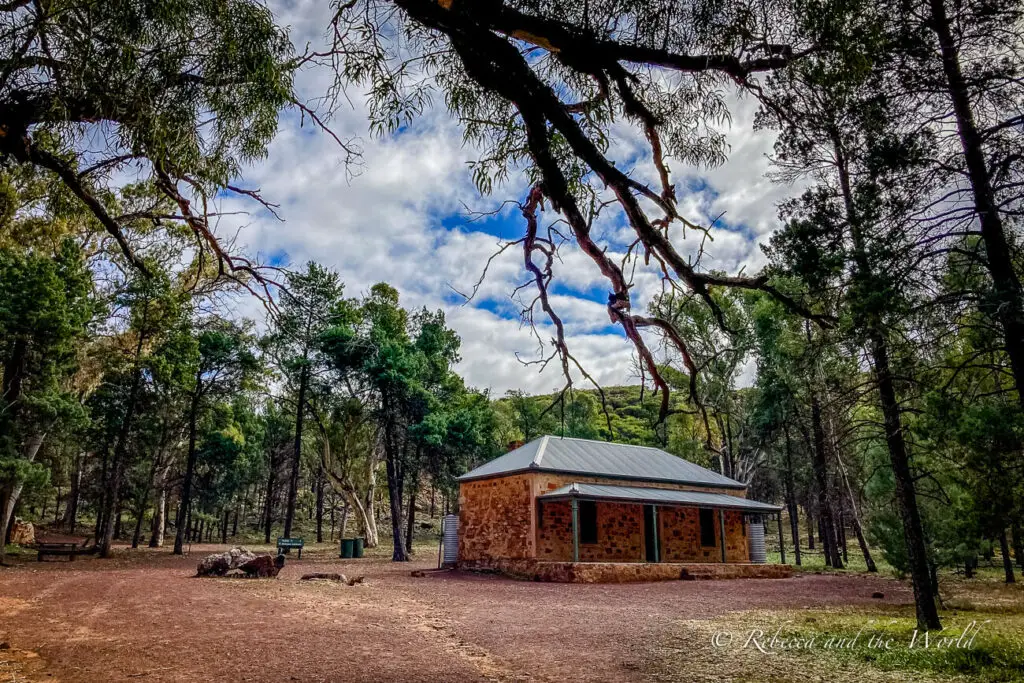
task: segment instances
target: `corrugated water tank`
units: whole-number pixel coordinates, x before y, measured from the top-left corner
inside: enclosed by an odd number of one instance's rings
[[[449,514],[443,517],[442,525],[443,547],[443,561],[444,565],[449,566],[456,565],[458,558],[458,532],[459,520],[457,515],[453,514]]]
[[[749,544],[749,558],[751,563],[763,564],[767,562],[767,554],[765,540],[765,530],[763,522],[759,519],[755,521],[751,521],[749,525],[749,532],[748,536]]]

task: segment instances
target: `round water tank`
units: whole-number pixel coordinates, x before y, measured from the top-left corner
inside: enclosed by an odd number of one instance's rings
[[[760,521],[750,522],[748,535],[749,543],[749,558],[751,563],[755,563],[762,564],[767,562],[767,556],[765,540],[765,531],[763,522]]]
[[[444,565],[449,566],[456,565],[458,558],[458,516],[454,514],[449,514],[444,517],[442,523],[443,547],[443,561]]]

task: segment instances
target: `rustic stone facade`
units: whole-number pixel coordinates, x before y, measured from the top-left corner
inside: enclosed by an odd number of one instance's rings
[[[535,508],[531,474],[526,474],[464,482],[460,486],[459,561],[470,561],[491,558],[530,558],[535,556],[534,512]]]
[[[497,560],[538,560],[564,563],[572,560],[572,520],[570,503],[566,500],[539,502],[537,497],[572,482],[629,485],[638,485],[637,481],[537,472],[463,482],[460,486],[460,524],[459,563],[476,563]],[[600,502],[596,504],[597,542],[579,544],[580,561],[584,563],[645,562],[643,506],[638,504]],[[686,562],[721,563],[720,529],[717,509],[714,518],[715,546],[701,546],[698,508],[658,505],[658,532],[662,563]],[[725,515],[726,537],[726,562],[747,563],[749,559],[745,525],[742,512],[726,510]],[[708,491],[745,497],[745,490],[702,487],[643,481],[642,486],[679,490]]]
[[[719,511],[714,511],[714,526],[715,546],[702,546],[698,508],[665,506],[658,509],[661,560],[665,562],[721,562],[721,533],[718,519]],[[749,561],[749,552],[743,515],[739,511],[725,510],[726,541],[726,561],[732,563],[744,563]]]
[[[597,543],[579,543],[580,562],[644,562],[643,509],[641,505],[598,502],[596,506],[597,520]],[[537,560],[572,561],[572,526],[571,507],[569,501],[561,500],[541,504],[538,509],[537,542]]]
[[[683,580],[717,580],[751,578],[774,579],[788,578],[793,574],[790,565],[681,563],[562,562],[541,561],[530,559],[496,559],[460,563],[460,568],[467,570],[497,571],[515,578],[546,582],[579,583],[622,583],[648,581]]]

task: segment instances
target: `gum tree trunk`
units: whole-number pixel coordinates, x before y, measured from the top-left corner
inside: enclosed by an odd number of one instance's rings
[[[301,453],[307,386],[309,381],[308,366],[304,363],[300,375],[300,381],[297,404],[293,453],[289,483],[287,505],[283,534],[285,538],[291,537],[297,499],[299,479],[301,464]]]
[[[1000,530],[999,538],[1005,577],[1005,583],[1010,584],[1015,583],[1015,575],[1013,566],[1013,562],[1010,555],[1010,549],[1005,528]]]
[[[819,397],[812,388],[811,393],[811,406],[813,437],[813,467],[818,490],[819,524],[822,531],[822,539],[827,563],[838,569],[843,568],[843,562],[839,554],[833,517],[832,501],[829,493],[827,463],[825,452],[825,439]]]
[[[889,351],[878,312],[870,312],[864,325],[868,340],[868,350],[879,395],[879,401],[883,417],[886,441],[894,477],[897,503],[903,525],[904,537],[914,592],[918,627],[924,630],[942,630],[935,599],[937,588],[929,566],[923,526],[905,440],[899,404],[889,358]],[[833,129],[832,137],[839,179],[856,265],[864,277],[870,277],[872,270],[862,230],[856,210],[845,155],[838,132]]]
[[[792,449],[788,423],[784,425],[786,452],[785,495],[790,521],[790,527],[795,556],[795,562],[797,566],[801,566],[801,557],[799,523],[798,507],[795,494],[794,475],[792,459]]]
[[[943,0],[930,0],[932,19],[927,25],[935,34],[939,44],[942,66],[950,99],[953,107],[960,140],[986,253],[986,262],[996,293],[992,312],[1002,325],[1004,334],[1004,346],[1008,355],[1020,403],[1024,407],[1024,307],[1021,283],[1015,270],[1009,245],[991,182],[991,175],[986,161],[982,136],[975,121],[970,92],[959,61],[959,54]]]

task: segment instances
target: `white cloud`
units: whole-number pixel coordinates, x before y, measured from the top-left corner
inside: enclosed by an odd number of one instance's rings
[[[444,308],[449,323],[463,339],[460,369],[469,384],[500,394],[514,387],[533,392],[550,391],[563,384],[557,360],[542,373],[520,361],[537,359],[537,339],[517,320],[521,304],[509,299],[515,287],[528,279],[520,246],[513,247],[495,259],[473,302],[460,306],[453,290],[469,293],[499,241],[485,231],[496,222],[461,224],[450,219],[468,205],[474,210],[494,210],[505,199],[522,200],[526,181],[521,177],[489,199],[477,196],[467,165],[477,154],[463,144],[460,131],[441,106],[433,108],[400,135],[376,140],[368,135],[362,92],[349,92],[354,106],[341,108],[330,125],[343,138],[359,136],[363,150],[363,168],[353,179],[347,176],[343,153],[328,136],[308,127],[298,128],[296,115],[287,115],[265,161],[246,170],[240,182],[260,189],[266,198],[281,205],[282,224],[265,212],[223,219],[217,230],[225,236],[244,226],[238,243],[266,258],[284,253],[293,265],[314,259],[339,271],[351,296],[359,296],[377,281],[388,281],[399,290],[406,306]],[[750,272],[762,265],[759,251],[751,236],[765,236],[775,224],[775,204],[792,190],[773,185],[763,177],[774,137],[751,129],[756,104],[748,99],[733,102],[734,123],[728,134],[732,152],[727,163],[715,169],[674,168],[682,212],[705,224],[723,212],[730,227],[742,225],[746,231],[713,229],[714,241],[707,244],[701,266],[735,272],[743,266]],[[606,384],[634,382],[634,350],[619,328],[609,332],[606,309],[598,302],[608,285],[597,266],[571,243],[553,266],[560,286],[551,301],[565,323],[571,350],[595,378]],[[308,40],[317,46],[329,21],[328,3],[303,0],[273,3],[279,19],[291,27],[293,41],[302,49]],[[637,267],[634,306],[642,311],[660,288],[660,276],[653,266]],[[610,256],[625,249],[622,218],[609,213],[600,219],[594,233],[608,244]],[[645,147],[637,131],[617,125],[612,147],[626,159],[640,154]],[[298,85],[311,99],[324,93],[334,76],[323,69],[302,73]],[[516,232],[502,236],[514,239],[521,235],[522,219],[513,205],[503,213]],[[676,244],[683,255],[694,256],[700,246],[697,233]],[[225,197],[221,210],[253,209],[252,203]],[[547,341],[553,334],[538,306],[539,337]],[[654,179],[649,160],[636,168],[637,177]],[[704,184],[700,191],[688,191],[688,182],[700,177]],[[571,292],[592,292],[589,299]],[[520,298],[533,299],[531,289]],[[241,304],[248,313],[259,309]]]

